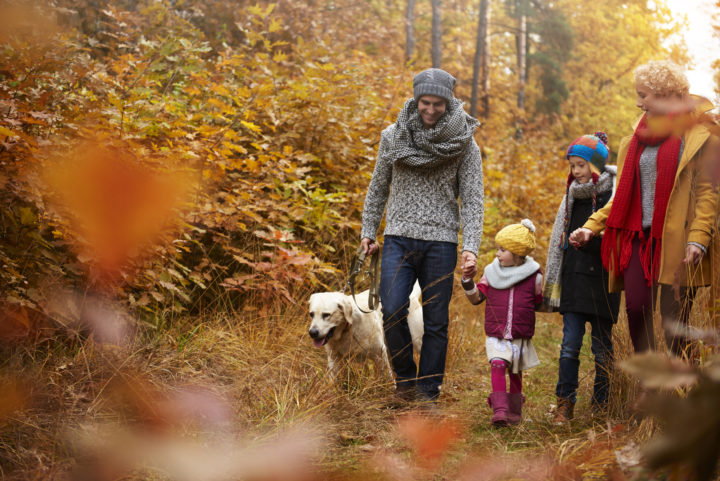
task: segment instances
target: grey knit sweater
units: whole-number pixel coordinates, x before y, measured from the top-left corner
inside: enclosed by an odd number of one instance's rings
[[[440,159],[418,166],[398,159],[408,146],[408,142],[401,138],[400,128],[396,122],[383,131],[375,167],[365,201],[362,217],[362,237],[375,238],[387,204],[385,234],[424,240],[458,243],[458,233],[462,223],[463,243],[462,250],[477,254],[482,234],[484,207],[483,177],[480,150],[471,135],[462,155],[452,159]],[[472,121],[471,134],[475,127],[474,120],[467,116],[468,122]]]
[[[651,228],[652,223],[654,207],[655,188],[657,173],[657,154],[660,146],[646,146],[642,152],[639,161],[639,169],[642,211],[642,225],[643,229]]]
[[[652,224],[654,208],[655,189],[657,173],[657,157],[660,146],[646,146],[642,152],[639,161],[639,170],[641,194],[642,214],[642,225],[643,229],[650,228]],[[682,153],[684,148],[684,139],[681,143],[678,159],[682,157]]]

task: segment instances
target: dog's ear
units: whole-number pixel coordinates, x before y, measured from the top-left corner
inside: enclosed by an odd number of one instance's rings
[[[340,301],[338,307],[342,311],[346,321],[348,324],[352,324],[353,320],[353,310],[352,301],[349,296],[344,296]]]
[[[315,293],[311,295],[308,301],[308,304],[311,310],[314,304],[314,300],[318,297],[316,296],[319,294]]]

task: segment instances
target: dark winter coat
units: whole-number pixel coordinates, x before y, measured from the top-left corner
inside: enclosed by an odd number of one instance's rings
[[[571,247],[566,249],[564,254],[561,274],[562,278],[562,286],[560,308],[560,313],[573,312],[592,315],[596,314],[601,318],[611,321],[616,322],[618,315],[620,299],[619,293],[608,293],[608,272],[603,268],[600,252],[602,239],[597,235],[581,249],[575,249]],[[575,199],[569,224],[569,233],[582,226],[593,212],[591,198]],[[611,196],[610,191],[598,195],[596,199],[596,209],[603,207],[609,200]]]

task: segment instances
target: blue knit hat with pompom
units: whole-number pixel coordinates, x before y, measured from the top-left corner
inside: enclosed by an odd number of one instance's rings
[[[572,156],[580,157],[593,165],[602,173],[609,155],[607,144],[608,139],[605,133],[599,131],[592,135],[584,135],[578,138],[568,147],[566,155],[567,160]]]

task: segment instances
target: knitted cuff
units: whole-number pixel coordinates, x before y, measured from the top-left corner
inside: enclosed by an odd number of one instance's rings
[[[703,254],[707,254],[707,248],[703,245],[697,242],[690,241],[689,243],[688,241],[688,245],[693,245],[698,247],[702,250]]]
[[[463,279],[465,278],[461,279],[461,284],[463,288],[466,295],[470,296],[474,294],[478,291],[477,287],[475,283],[472,279]]]

